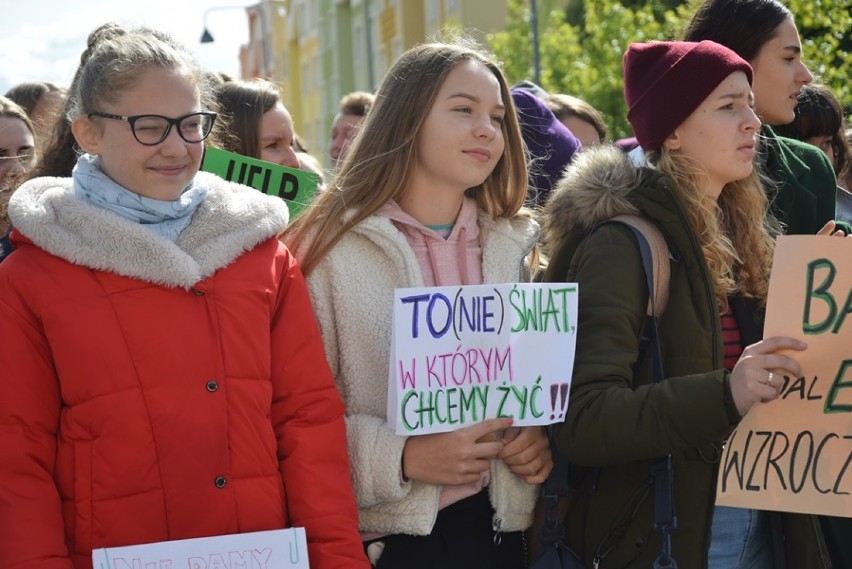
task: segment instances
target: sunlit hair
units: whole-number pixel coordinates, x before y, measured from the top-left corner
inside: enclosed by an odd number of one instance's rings
[[[107,38],[96,45],[82,69],[75,89],[71,94],[71,103],[67,118],[72,122],[93,112],[102,111],[105,105],[117,103],[125,93],[136,87],[145,76],[143,72],[147,69],[157,69],[180,76],[198,92],[202,110],[216,110],[216,104],[210,84],[210,80],[192,54],[181,44],[168,35],[145,27],[129,29],[120,36]],[[214,126],[213,141],[219,137]]]
[[[14,86],[4,95],[8,98],[14,101],[24,109],[29,116],[33,115],[36,108],[41,99],[48,93],[58,93],[64,96],[68,90],[51,82],[24,82]]]
[[[221,140],[224,150],[259,159],[261,154],[260,137],[260,126],[263,115],[281,101],[280,93],[274,84],[264,79],[258,79],[249,81],[233,81],[224,83],[216,89],[216,97],[225,128]]]
[[[180,73],[200,91],[202,108],[216,111],[208,74],[203,73],[191,53],[168,34],[144,27],[128,28],[116,23],[106,23],[93,30],[88,36],[87,47],[80,56],[80,63],[70,86],[62,119],[56,121],[37,167],[30,172],[28,178],[47,176],[69,177],[80,153],[71,130],[71,122],[79,116],[86,114],[102,103],[114,101],[135,85],[139,73],[145,66],[156,66]],[[217,120],[207,142],[218,141],[219,125]]]
[[[577,97],[565,94],[557,93],[547,95],[545,101],[547,105],[554,114],[560,121],[569,117],[574,117],[591,125],[597,133],[601,142],[607,141],[608,132],[604,119],[600,112],[587,102]]]
[[[28,175],[28,179],[47,176],[54,177],[69,177],[80,153],[73,135],[68,117],[72,103],[71,97],[65,99],[65,107],[62,115],[54,124],[45,141],[38,141],[38,145],[42,150],[40,154],[43,158]],[[69,95],[75,91],[83,68],[97,45],[104,40],[121,36],[127,32],[126,28],[116,23],[111,22],[102,25],[93,30],[88,36],[86,49],[81,53],[80,62],[68,91]]]
[[[817,137],[831,136],[831,144],[834,155],[833,167],[837,176],[841,176],[848,164],[850,151],[844,130],[844,122],[843,111],[839,100],[830,87],[820,84],[805,84],[801,90],[795,112],[795,118],[790,124],[773,127],[777,135],[804,141]]]
[[[477,61],[486,66],[498,80],[506,115],[502,125],[505,147],[503,154],[492,172],[483,183],[466,191],[485,212],[496,218],[511,218],[518,215],[525,199],[527,175],[523,142],[508,84],[499,65],[472,42],[461,40],[450,43],[431,43],[417,46],[404,53],[391,67],[377,93],[376,100],[347,154],[338,174],[308,210],[299,217],[285,232],[285,240],[299,256],[303,271],[307,276],[350,229],[374,213],[390,200],[399,201],[409,184],[417,152],[417,136],[448,73],[462,61]]]
[[[758,55],[763,46],[778,35],[778,28],[785,20],[794,18],[789,9],[777,0],[705,0],[699,7],[688,24],[684,33],[683,41],[699,42],[703,40],[710,40],[729,48],[748,62],[752,62]]]
[[[678,151],[670,151],[664,147],[661,151],[648,153],[649,161],[674,179],[677,190],[683,201],[690,222],[698,238],[709,272],[717,304],[723,312],[727,307],[728,297],[734,295],[755,299],[762,305],[766,302],[775,237],[781,232],[778,223],[768,212],[769,204],[757,169],[746,178],[726,184],[717,200],[702,191],[697,181],[707,171],[696,160]]]

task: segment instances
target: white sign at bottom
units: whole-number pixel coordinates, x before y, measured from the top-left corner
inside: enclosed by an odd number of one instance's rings
[[[163,542],[142,545],[97,549],[92,552],[93,569],[305,569],[309,569],[306,537],[304,528],[285,529]]]

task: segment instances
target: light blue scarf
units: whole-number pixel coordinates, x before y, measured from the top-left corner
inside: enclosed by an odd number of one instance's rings
[[[126,189],[115,182],[101,171],[99,157],[86,154],[80,156],[72,173],[73,182],[72,193],[76,196],[92,205],[112,212],[144,227],[174,242],[190,222],[194,211],[207,195],[208,189],[197,185],[193,180],[175,201],[162,201],[143,196]]]

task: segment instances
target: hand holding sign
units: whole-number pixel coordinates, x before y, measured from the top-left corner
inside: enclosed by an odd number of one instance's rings
[[[717,504],[736,507],[852,517],[852,390],[851,326],[846,325],[852,310],[852,245],[848,239],[805,236],[783,236],[778,238],[770,283],[764,334],[769,338],[760,349],[749,348],[750,356],[742,358],[745,376],[763,390],[752,397],[774,397],[768,404],[754,404],[728,438],[720,461]],[[802,342],[794,346],[789,338],[797,338]],[[796,360],[798,365],[789,364],[788,357]],[[732,375],[732,390],[738,386]],[[774,374],[769,386],[769,372]]]
[[[793,358],[776,352],[783,350],[804,350],[807,346],[803,341],[783,336],[774,336],[747,347],[734,367],[730,379],[732,397],[739,413],[742,417],[758,402],[767,402],[777,398],[783,382],[783,376],[798,377],[802,375],[801,367]],[[773,385],[768,382],[770,372],[776,375],[779,381]]]
[[[534,426],[532,427],[513,427],[507,430],[503,438],[504,447],[498,455],[513,473],[520,475],[528,484],[539,484],[544,482],[553,467],[553,461],[550,449],[550,443],[545,430],[541,427]]]
[[[494,435],[512,426],[512,419],[501,418],[488,420],[455,431],[410,437],[406,441],[403,452],[403,474],[406,479],[415,480],[429,484],[452,485],[466,484],[476,482],[489,467],[489,461],[497,457],[503,447],[503,443]]]
[[[833,220],[830,220],[815,234],[819,236],[824,236],[828,235],[836,237],[850,237],[845,235],[845,232],[837,227],[837,223]]]

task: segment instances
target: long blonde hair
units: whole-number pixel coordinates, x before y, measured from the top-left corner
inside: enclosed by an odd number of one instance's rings
[[[757,300],[761,305],[765,305],[774,247],[774,237],[780,233],[780,226],[768,209],[768,200],[757,168],[746,178],[726,184],[716,201],[700,189],[697,180],[705,171],[701,164],[678,151],[670,151],[664,147],[660,152],[649,153],[649,160],[673,178],[686,207],[688,217],[697,236],[709,271],[717,304],[722,311],[728,306],[728,297],[735,294]]]
[[[449,72],[460,62],[474,60],[486,66],[498,80],[506,113],[502,128],[506,149],[493,171],[483,183],[468,190],[468,195],[475,199],[481,209],[495,218],[511,218],[518,215],[525,199],[527,175],[524,146],[508,84],[502,71],[494,59],[471,42],[462,40],[451,43],[430,43],[417,46],[404,53],[389,70],[377,93],[375,102],[351,146],[337,175],[307,211],[297,218],[285,232],[283,238],[299,257],[304,274],[308,275],[350,229],[373,214],[391,199],[398,201],[407,188],[417,154],[417,136],[441,86]]]

